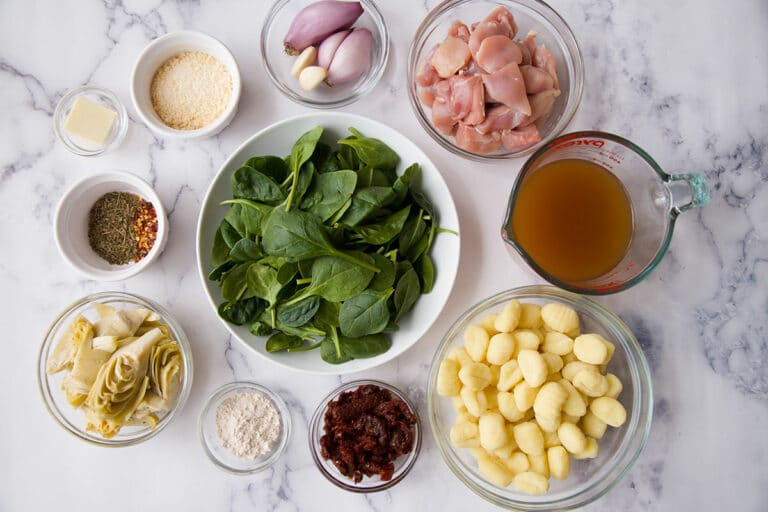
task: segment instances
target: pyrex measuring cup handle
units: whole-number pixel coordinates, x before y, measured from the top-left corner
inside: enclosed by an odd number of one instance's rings
[[[692,208],[701,207],[709,201],[710,196],[707,184],[703,175],[699,173],[686,173],[682,174],[671,175],[667,183],[670,192],[672,196],[671,200],[672,212],[675,216]]]

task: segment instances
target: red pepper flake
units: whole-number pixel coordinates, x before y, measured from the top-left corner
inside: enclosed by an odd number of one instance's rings
[[[367,384],[359,387],[355,390],[341,393],[335,401],[330,401],[324,419],[324,435],[320,438],[321,455],[332,462],[343,475],[353,479],[356,484],[365,476],[380,475],[382,481],[391,480],[394,470],[394,461],[400,456],[410,453],[414,446],[416,416],[406,403],[379,386]]]
[[[138,262],[148,254],[154,245],[156,238],[158,226],[157,216],[154,207],[151,202],[141,199],[141,203],[134,216],[133,223],[134,231],[137,245],[136,248],[136,254],[134,258],[134,262]]]

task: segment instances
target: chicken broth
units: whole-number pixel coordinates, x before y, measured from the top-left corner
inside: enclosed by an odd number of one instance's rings
[[[515,240],[544,271],[563,281],[580,282],[596,278],[612,270],[624,257],[632,237],[633,217],[630,200],[620,180],[609,171],[593,162],[574,159],[564,159],[547,164],[527,176],[519,188],[512,214],[511,227]]]

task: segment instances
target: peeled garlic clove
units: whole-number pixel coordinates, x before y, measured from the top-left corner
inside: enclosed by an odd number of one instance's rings
[[[326,69],[319,66],[309,66],[302,70],[299,76],[299,84],[305,91],[309,91],[313,89],[326,79],[327,75]]]
[[[353,30],[342,42],[339,46],[328,69],[328,73],[327,84],[333,85],[351,82],[359,78],[366,70],[370,66],[372,42],[373,38],[369,30],[363,28]]]
[[[346,37],[353,31],[349,30],[344,30],[335,33],[323,40],[318,49],[318,57],[317,55],[318,65],[327,69],[329,68],[333,58],[338,48]]]
[[[292,77],[298,78],[300,75],[303,69],[314,64],[318,53],[318,51],[314,46],[310,46],[303,50],[301,54],[297,57],[292,68],[291,73]]]
[[[302,51],[309,46],[315,45],[323,40],[333,33],[351,26],[363,12],[363,8],[359,2],[354,2],[327,0],[323,0],[311,4],[301,10],[294,19],[284,40],[285,51],[290,55],[295,55]]]

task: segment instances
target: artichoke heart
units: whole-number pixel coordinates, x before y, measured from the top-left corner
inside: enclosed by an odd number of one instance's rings
[[[118,310],[108,305],[97,303],[92,304],[99,316],[99,320],[95,323],[96,336],[103,336],[111,335],[119,338],[123,338],[132,336],[149,315],[153,314],[150,310],[143,308],[138,308],[127,310]]]
[[[179,346],[176,341],[166,339],[155,346],[150,361],[150,381],[152,390],[163,402],[163,408],[166,409],[170,408],[170,401],[174,399],[179,389],[183,368],[183,362]]]
[[[57,344],[48,358],[45,371],[49,374],[54,374],[66,369],[71,370],[76,356],[80,347],[91,340],[93,336],[93,325],[82,316],[78,315],[72,323],[67,328],[60,338]]]
[[[144,398],[149,385],[149,379],[147,372],[153,347],[163,337],[160,329],[153,329],[131,343],[119,348],[100,369],[84,403],[89,412],[89,423],[106,437],[110,437],[115,426],[119,429],[134,412]]]
[[[95,340],[99,338],[93,338],[93,341],[89,340],[82,344],[78,350],[74,360],[71,372],[65,377],[62,383],[62,389],[64,390],[68,403],[75,407],[79,407],[86,398],[90,390],[96,379],[98,373],[103,364],[110,358],[111,352],[95,348]]]

